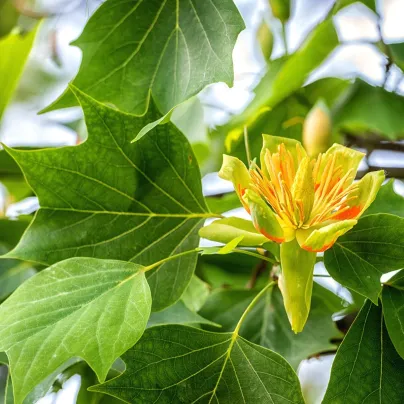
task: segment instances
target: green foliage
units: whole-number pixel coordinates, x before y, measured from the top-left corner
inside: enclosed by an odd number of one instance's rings
[[[397,194],[394,190],[394,180],[390,180],[384,185],[383,185],[379,191],[375,200],[367,210],[365,211],[364,216],[379,213],[389,213],[397,216],[404,217],[404,198],[400,195]]]
[[[354,228],[338,240],[331,249],[325,252],[324,263],[332,277],[342,284],[369,298],[376,304],[382,288],[380,281],[381,275],[397,269],[401,269],[404,265],[404,219],[397,216],[386,214],[374,214],[362,218]]]
[[[349,97],[334,117],[334,123],[336,130],[353,134],[365,134],[368,132],[380,135],[392,140],[398,139],[402,137],[404,133],[404,126],[402,118],[404,111],[404,104],[400,95],[389,92],[382,88],[372,86],[359,79],[351,92]]]
[[[31,404],[64,388],[74,375],[81,380],[76,403],[185,403],[304,404],[302,393],[295,370],[304,359],[338,350],[323,403],[374,403],[402,404],[404,391],[404,271],[404,198],[394,192],[393,181],[386,183],[358,223],[321,256],[306,252],[312,263],[323,260],[329,275],[352,292],[351,303],[315,282],[306,326],[300,334],[292,332],[277,279],[291,273],[284,295],[295,289],[304,290],[307,305],[312,273],[301,283],[302,262],[289,239],[288,266],[280,263],[280,245],[270,241],[247,219],[222,217],[225,212],[242,206],[236,192],[203,197],[201,175],[219,170],[224,152],[251,164],[246,155],[259,159],[263,133],[300,141],[307,114],[321,99],[329,106],[334,138],[341,144],[346,136],[373,151],[375,139],[397,140],[403,138],[404,101],[400,93],[369,85],[357,77],[351,81],[328,77],[312,82],[312,75],[340,44],[332,18],[340,9],[359,2],[377,14],[375,0],[337,0],[294,52],[271,60],[273,36],[265,24],[258,33],[266,64],[247,109],[234,115],[223,125],[207,129],[204,113],[213,106],[203,105],[198,93],[209,84],[220,81],[233,85],[232,49],[244,23],[233,0],[105,0],[89,19],[80,37],[73,43],[84,53],[79,72],[64,94],[46,110],[81,105],[89,138],[78,146],[40,150],[7,148],[0,151],[0,190],[6,189],[4,207],[29,195],[37,195],[41,207],[34,217],[5,218],[0,208],[0,349],[1,376],[0,403]],[[0,37],[0,117],[10,102],[38,30],[22,35],[10,30],[16,25],[16,11],[10,18],[3,11],[9,0],[0,0]],[[386,57],[385,82],[391,83],[390,66],[404,67],[403,44],[384,44],[382,38],[376,46]],[[291,170],[286,159],[272,159],[282,192],[280,203],[288,204],[288,192],[295,193],[300,187],[282,188]],[[295,13],[295,2],[269,0],[273,13],[283,24]],[[347,163],[337,157],[324,171],[333,173],[327,182],[325,199]],[[200,236],[226,245],[199,247]],[[348,207],[343,216],[356,219],[355,210]],[[382,284],[381,275],[400,270]],[[244,185],[255,189],[248,181],[236,191],[245,196]],[[366,189],[360,188],[360,201],[366,200]],[[357,197],[354,190],[341,205]],[[288,301],[302,311],[294,298]],[[347,189],[335,190],[334,198]]]
[[[123,356],[128,368],[122,376],[90,389],[117,397],[127,402],[153,402],[157,403],[172,402],[180,403],[203,402],[229,403],[240,402],[280,403],[285,402],[304,403],[297,377],[283,358],[273,352],[247,341],[233,333],[213,333],[177,325],[154,327],[146,331],[141,340]]]
[[[0,308],[0,351],[6,351],[10,364],[15,400],[20,403],[32,389],[47,376],[61,366],[69,359],[75,356],[83,358],[94,370],[100,380],[104,380],[115,360],[137,341],[145,330],[151,307],[151,293],[141,266],[119,261],[104,261],[91,258],[73,258],[51,266],[26,282]]]
[[[404,306],[404,272],[400,271],[383,286],[382,298],[384,319],[391,339],[398,353],[404,358],[404,330],[402,326],[404,322],[404,317],[402,309]]]
[[[278,288],[268,291],[247,317],[240,330],[240,335],[250,341],[275,351],[281,355],[296,369],[301,361],[315,354],[335,348],[331,341],[342,337],[332,320],[332,315],[341,311],[343,307],[341,299],[315,282],[312,297],[312,308],[307,323],[302,333],[294,334],[290,327],[286,312],[284,308],[282,296]],[[240,290],[220,290],[213,293],[201,311],[201,315],[223,326],[223,331],[229,331],[233,329],[242,314],[255,295],[254,291]],[[218,306],[222,309],[217,310]]]
[[[153,120],[156,113],[152,107],[145,118],[135,118],[106,107],[77,91],[85,113],[89,136],[88,140],[80,146],[33,151],[7,150],[19,164],[31,186],[38,196],[41,207],[32,224],[15,249],[6,256],[36,262],[46,265],[77,256],[125,260],[147,265],[171,255],[196,248],[198,241],[198,231],[205,217],[214,216],[207,212],[201,192],[200,174],[194,155],[187,141],[172,124],[156,127],[151,134],[135,144],[130,144],[133,134],[148,120]],[[166,263],[147,275],[153,295],[153,308],[160,310],[178,300],[191,279],[196,263],[196,254],[181,258],[177,263]],[[50,238],[46,236],[50,231],[54,236]]]
[[[233,79],[232,62],[232,51],[237,35],[245,26],[232,0],[197,1],[193,0],[163,0],[155,1],[133,0],[129,1],[109,0],[102,5],[88,22],[80,38],[73,43],[83,51],[83,61],[79,72],[72,84],[101,102],[111,104],[124,111],[143,116],[147,112],[151,96],[162,113],[167,113],[170,109],[194,95],[211,82],[225,81],[230,85]],[[77,104],[73,95],[69,90],[51,107],[52,109],[68,107]]]
[[[399,403],[402,399],[402,393],[404,386],[404,361],[395,351],[385,327],[381,308],[374,305],[369,301],[367,301],[352,326],[339,349],[332,368],[331,379],[323,403],[327,404],[376,402],[381,403]]]

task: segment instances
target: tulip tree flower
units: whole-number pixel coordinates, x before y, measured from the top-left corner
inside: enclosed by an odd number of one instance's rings
[[[249,169],[237,158],[225,155],[219,177],[232,182],[243,206],[250,213],[254,227],[266,240],[280,244],[281,273],[279,279],[279,286],[283,296],[286,311],[293,330],[297,333],[302,331],[310,310],[313,281],[313,271],[317,253],[329,249],[339,237],[354,227],[360,217],[373,201],[385,177],[383,171],[372,172],[365,175],[361,180],[354,182],[359,164],[363,157],[361,152],[336,144],[315,159],[309,157],[300,142],[292,139],[263,135],[263,146],[260,157],[260,168],[254,161]],[[209,238],[209,229],[202,231],[202,236]]]

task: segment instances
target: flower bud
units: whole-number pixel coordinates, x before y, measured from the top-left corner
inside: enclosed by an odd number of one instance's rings
[[[290,10],[291,6],[290,4],[290,0],[269,0],[269,4],[270,4],[272,10],[272,14],[277,18],[283,23],[285,23],[290,17]]]
[[[324,152],[329,148],[331,140],[331,127],[332,129],[330,112],[324,101],[319,100],[310,111],[306,117],[303,126],[303,146],[311,157],[315,157],[320,153]]]
[[[257,31],[257,39],[259,43],[261,50],[265,60],[269,61],[272,53],[274,40],[272,32],[264,20],[263,20]]]

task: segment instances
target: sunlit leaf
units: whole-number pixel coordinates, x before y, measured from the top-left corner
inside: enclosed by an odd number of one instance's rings
[[[107,0],[96,12],[89,21],[79,39],[74,42],[83,52],[83,60],[79,73],[72,83],[79,88],[99,101],[114,105],[120,110],[139,115],[146,114],[151,96],[162,113],[166,113],[173,107],[197,93],[208,84],[221,81],[231,84],[233,80],[232,51],[238,34],[245,26],[232,0],[160,0],[156,1],[136,0]],[[51,107],[51,109],[68,107],[76,104],[74,97],[69,90]]]
[[[99,380],[103,381],[115,360],[134,344],[140,337],[146,327],[151,307],[151,294],[142,267],[136,264],[117,261],[88,258],[74,258],[56,264],[41,272],[26,282],[7,300],[0,307],[0,350],[6,352],[9,359],[14,389],[15,400],[20,403],[30,390],[69,359],[76,356],[83,358],[95,371]]]

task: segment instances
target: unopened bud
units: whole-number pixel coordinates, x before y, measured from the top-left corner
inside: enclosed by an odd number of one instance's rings
[[[269,0],[269,4],[270,4],[272,10],[272,14],[277,18],[283,23],[287,22],[290,17],[290,10],[291,6],[290,4],[290,0]]]
[[[266,61],[269,61],[272,53],[273,48],[274,40],[272,32],[264,20],[262,22],[258,29],[257,34],[257,38],[263,55]]]
[[[303,143],[304,147],[310,156],[315,157],[320,153],[324,152],[329,148],[331,141],[331,130],[332,128],[330,112],[327,106],[323,100],[319,100],[310,111],[306,117],[303,126]]]

